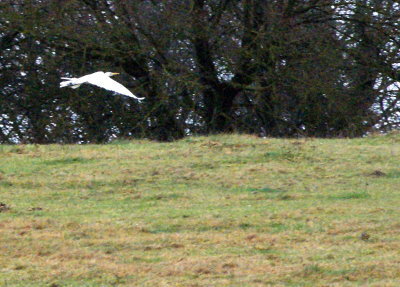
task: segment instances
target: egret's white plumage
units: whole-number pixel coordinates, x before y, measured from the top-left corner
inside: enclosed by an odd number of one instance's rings
[[[117,82],[109,77],[115,75],[119,73],[105,72],[107,73],[101,72],[97,72],[78,78],[60,78],[66,81],[60,82],[60,87],[70,87],[76,89],[81,85],[85,83],[91,84],[105,89],[113,91],[117,93],[131,97],[140,100],[145,99],[137,97],[121,84]]]

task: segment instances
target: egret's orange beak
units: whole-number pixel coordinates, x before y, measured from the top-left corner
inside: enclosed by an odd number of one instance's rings
[[[119,75],[121,73],[112,73],[112,75]]]

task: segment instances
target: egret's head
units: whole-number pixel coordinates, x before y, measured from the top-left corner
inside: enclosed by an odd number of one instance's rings
[[[105,74],[110,77],[116,75],[120,74],[118,73],[110,72],[106,72]]]

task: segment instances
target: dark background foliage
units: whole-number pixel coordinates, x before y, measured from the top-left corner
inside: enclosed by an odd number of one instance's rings
[[[143,137],[161,140],[173,140],[189,134],[204,134],[234,131],[270,136],[362,136],[373,128],[385,131],[399,127],[399,91],[394,85],[400,78],[398,70],[400,41],[400,6],[397,1],[349,0],[189,0],[185,1],[169,0],[1,0],[0,9],[0,142],[70,143],[106,142],[114,138]],[[84,86],[76,90],[59,88],[60,76],[79,76],[99,70],[122,73],[115,78],[139,96],[147,97],[142,103],[90,86]]]

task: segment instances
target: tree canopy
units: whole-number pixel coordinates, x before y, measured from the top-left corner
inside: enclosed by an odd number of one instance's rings
[[[189,134],[206,134],[232,131],[270,136],[315,136],[319,137],[362,136],[374,127],[385,131],[400,127],[399,100],[400,26],[400,4],[393,0],[287,0],[283,1],[263,0],[158,0],[2,0],[0,6],[0,142],[71,143],[106,142],[114,138],[149,138],[161,140],[174,140]],[[122,73],[117,79],[135,94],[146,98],[142,103],[99,89],[88,86],[75,90],[59,88],[60,77],[79,76],[101,70]]]

